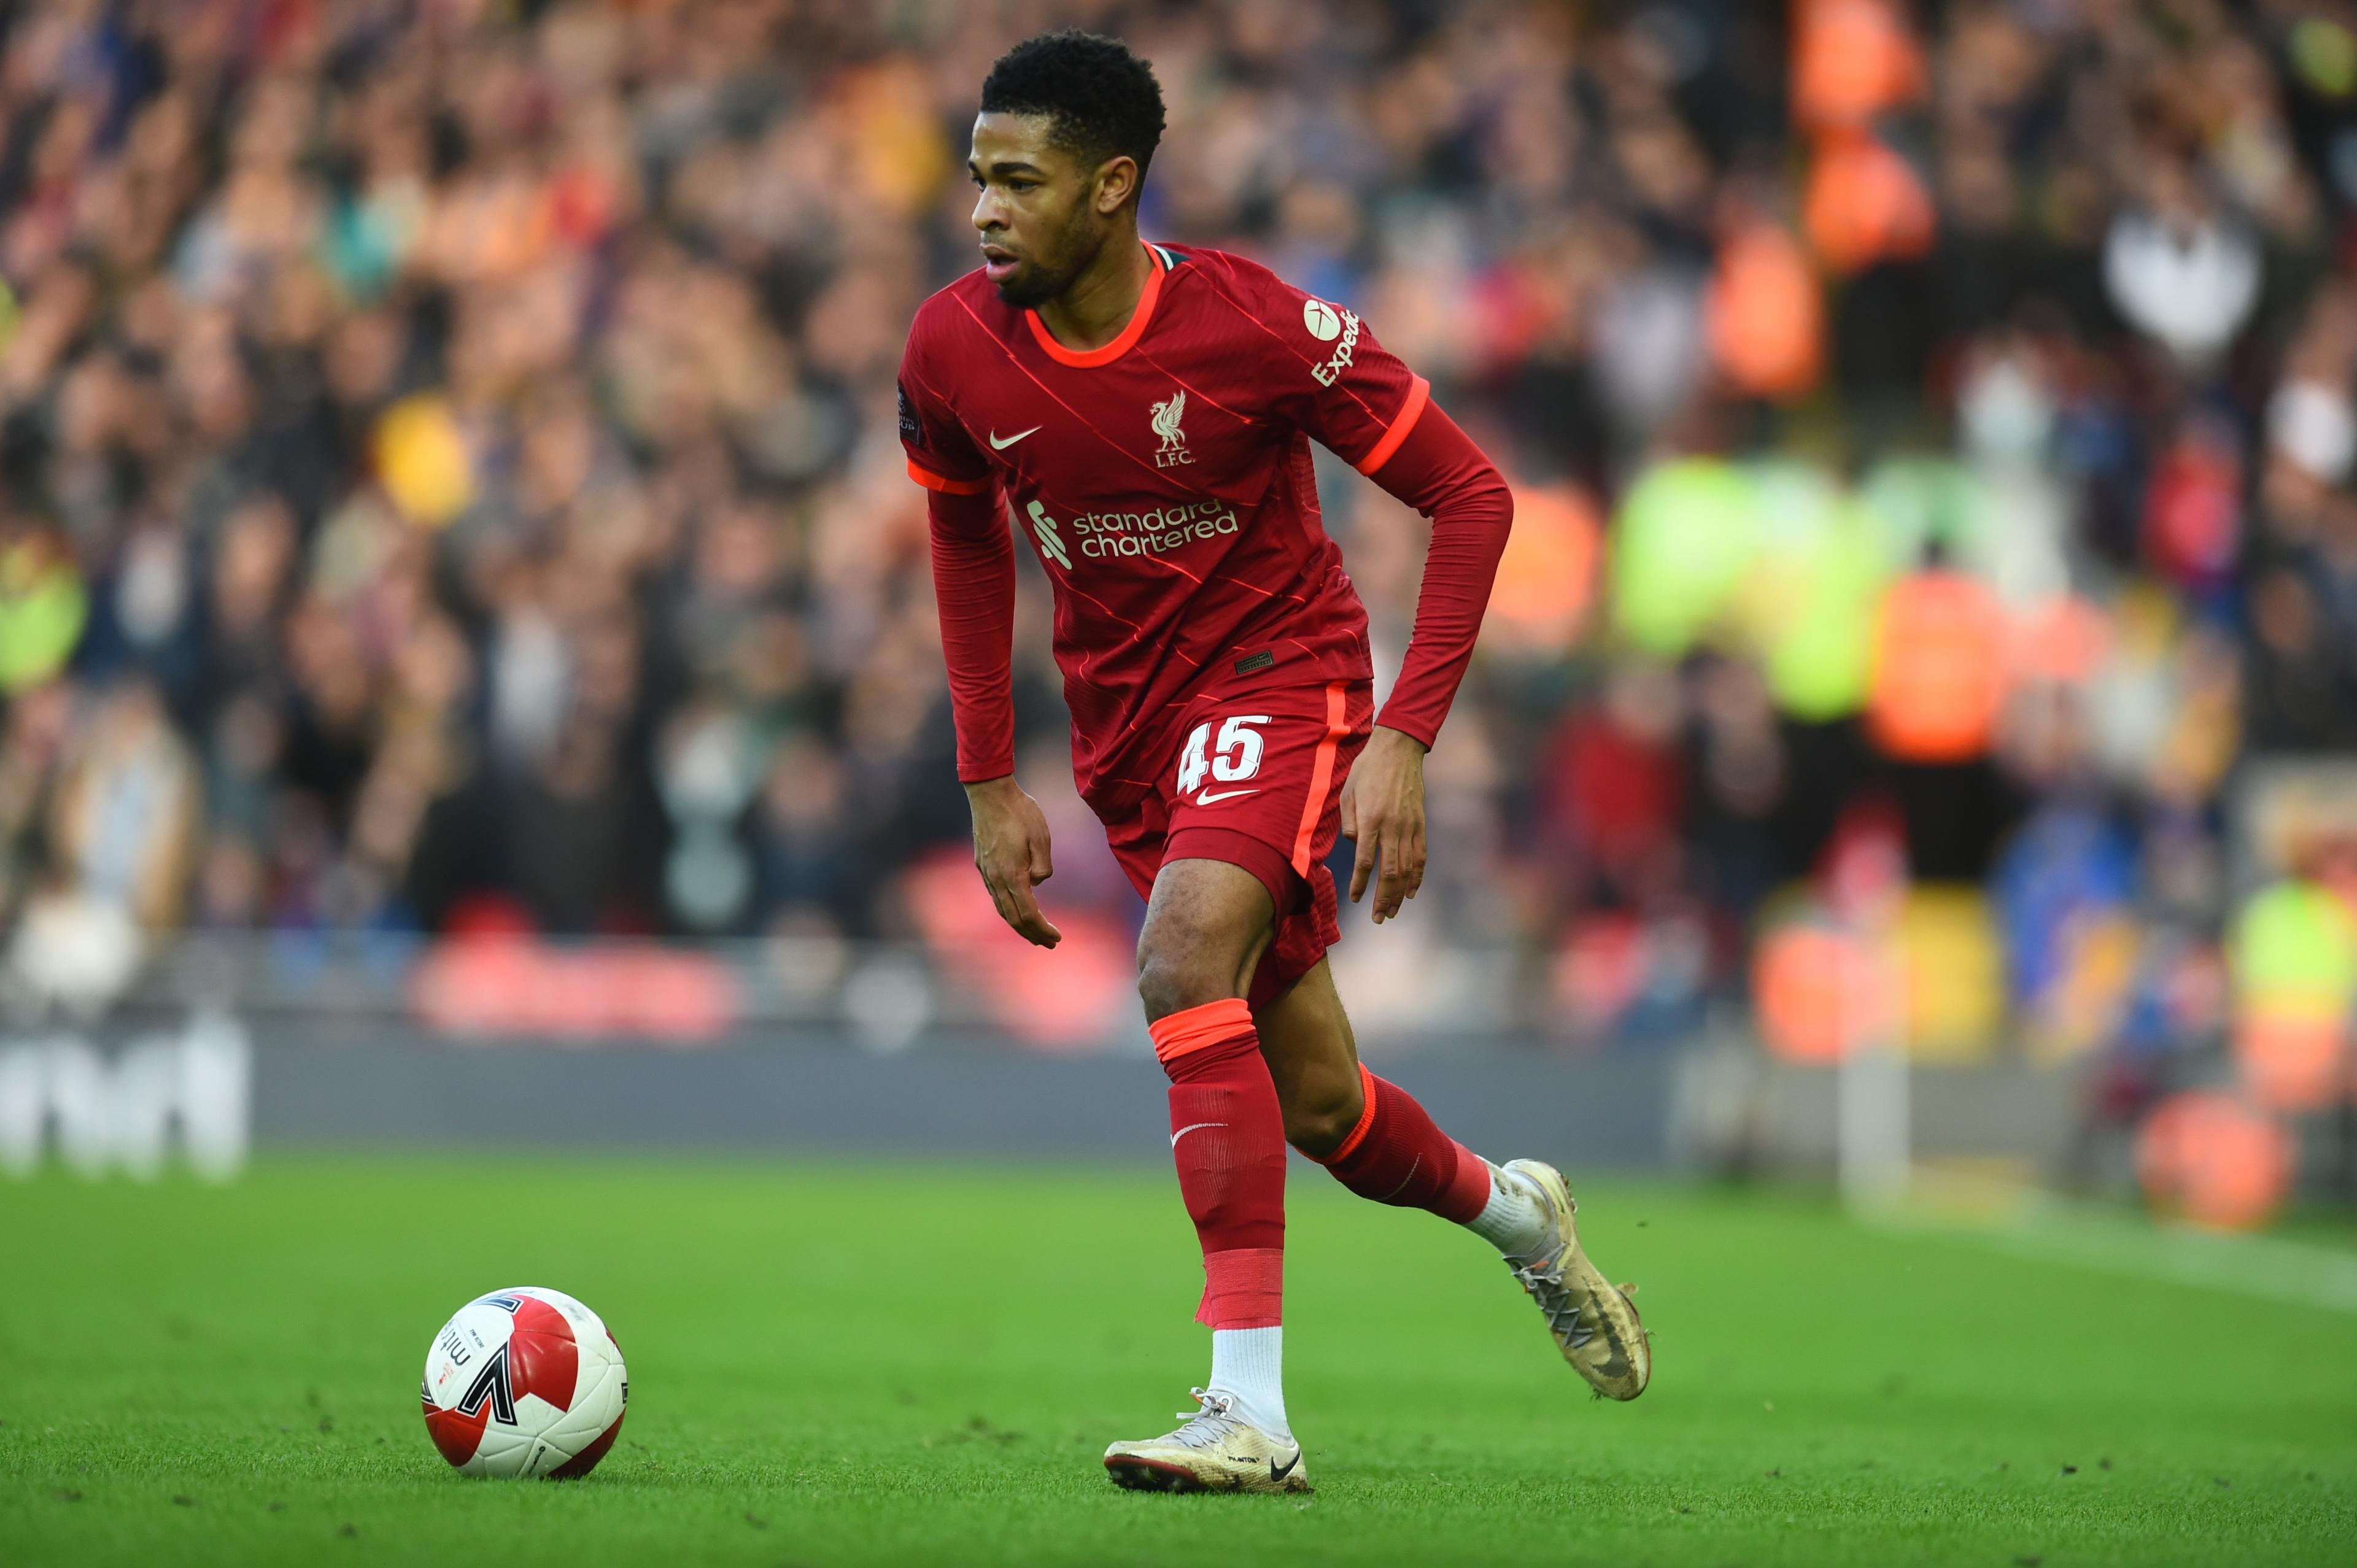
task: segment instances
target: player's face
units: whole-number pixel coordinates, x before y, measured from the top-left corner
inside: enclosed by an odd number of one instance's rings
[[[1112,231],[1114,216],[1135,188],[1135,165],[1123,156],[1090,167],[1049,138],[1053,124],[1047,116],[985,113],[976,116],[968,171],[980,190],[972,219],[979,232],[985,273],[1009,305],[1033,307],[1061,294],[1093,261]]]

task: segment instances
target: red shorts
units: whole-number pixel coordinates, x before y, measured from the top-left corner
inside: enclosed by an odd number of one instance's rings
[[[1314,967],[1340,936],[1337,889],[1325,863],[1338,838],[1340,793],[1349,769],[1372,732],[1372,691],[1366,681],[1338,681],[1319,685],[1264,687],[1239,693],[1207,693],[1191,702],[1180,725],[1180,751],[1168,761],[1153,792],[1129,805],[1099,810],[1113,853],[1140,896],[1146,898],[1165,861],[1193,858],[1227,862],[1253,873],[1270,892],[1275,909],[1274,938],[1254,975],[1248,1000],[1254,1007],[1273,999]]]

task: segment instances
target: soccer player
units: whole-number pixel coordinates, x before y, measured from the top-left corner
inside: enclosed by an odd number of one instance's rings
[[[1494,1244],[1541,1309],[1564,1359],[1602,1395],[1631,1400],[1647,1385],[1651,1353],[1632,1306],[1582,1252],[1566,1179],[1537,1160],[1493,1166],[1443,1133],[1411,1095],[1363,1069],[1323,954],[1339,937],[1337,893],[1324,865],[1340,832],[1354,839],[1353,903],[1372,888],[1378,924],[1417,892],[1426,858],[1422,766],[1469,659],[1511,521],[1511,496],[1494,467],[1357,316],[1232,254],[1140,241],[1137,198],[1165,123],[1153,71],[1117,40],[1066,31],[1027,40],[997,60],[984,85],[969,159],[983,264],[920,306],[901,361],[899,420],[910,476],[928,489],[936,593],[978,868],[1004,920],[1042,948],[1060,940],[1032,891],[1052,870],[1046,820],[1012,777],[1013,528],[1030,542],[1054,587],[1054,645],[1071,713],[1076,784],[1148,908],[1138,944],[1139,989],[1168,1089],[1172,1155],[1203,1254],[1213,1364],[1193,1416],[1167,1436],[1111,1444],[1103,1462],[1115,1482],[1137,1488],[1308,1490],[1281,1387],[1283,1195],[1288,1143],[1371,1200],[1428,1209]],[[1434,522],[1411,644],[1388,703],[1374,714],[1366,614],[1320,521],[1308,443],[1314,438]]]

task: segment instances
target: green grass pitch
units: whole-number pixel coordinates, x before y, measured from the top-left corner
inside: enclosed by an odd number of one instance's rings
[[[1480,1243],[1425,1215],[1358,1203],[1314,1176],[1293,1181],[1287,1338],[1290,1406],[1319,1489],[1310,1499],[1122,1494],[1097,1460],[1106,1440],[1164,1430],[1208,1365],[1191,1236],[1169,1181],[1149,1174],[321,1158],[272,1158],[230,1189],[44,1179],[0,1188],[0,1563],[668,1564],[1641,1564],[2357,1563],[2357,1316],[2240,1294],[2015,1258],[1968,1236],[1868,1230],[1805,1198],[1620,1182],[1585,1183],[1584,1233],[1607,1270],[1639,1281],[1658,1357],[1652,1390],[1629,1407],[1597,1403],[1554,1357],[1536,1316]],[[595,1477],[576,1484],[474,1482],[449,1472],[425,1439],[414,1395],[429,1336],[458,1304],[493,1287],[530,1282],[573,1291],[604,1314],[629,1356],[633,1400],[621,1442]]]

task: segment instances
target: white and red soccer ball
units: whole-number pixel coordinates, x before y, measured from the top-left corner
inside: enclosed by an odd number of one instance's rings
[[[492,1293],[465,1305],[442,1327],[429,1346],[420,1394],[429,1435],[449,1464],[467,1474],[505,1477],[573,1478],[587,1475],[612,1446],[623,1421],[628,1386],[622,1352],[599,1317],[576,1299],[544,1287],[519,1287]]]

